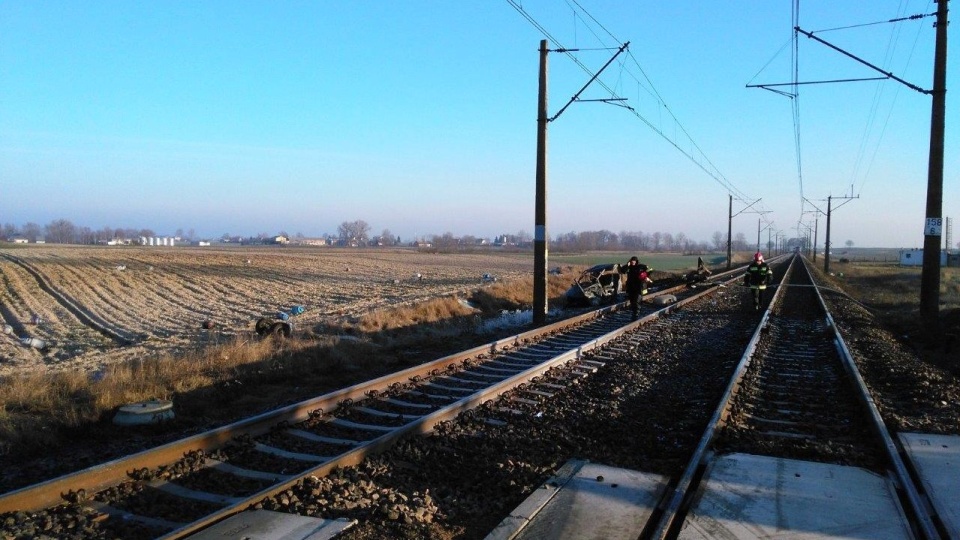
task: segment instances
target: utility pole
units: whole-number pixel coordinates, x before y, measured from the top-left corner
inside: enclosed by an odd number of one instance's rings
[[[733,200],[732,195],[728,195],[729,199],[728,224],[727,258],[727,270],[731,269],[732,263],[732,218],[744,212],[763,199],[758,199],[748,205],[742,210],[736,214],[733,214],[732,209],[732,204]],[[758,233],[758,248],[759,246],[759,231]]]
[[[825,251],[824,256],[824,272],[829,274],[829,269],[831,249],[831,230],[832,206],[832,198],[841,199],[845,201],[837,207],[839,208],[853,199],[857,199],[860,197],[851,195],[850,196],[836,197],[828,196],[828,207],[826,215],[827,219],[826,226]]]
[[[732,260],[732,220],[733,216],[732,209],[732,202],[733,200],[732,195],[728,195],[729,199],[728,204],[728,229],[727,252],[727,270],[731,270]]]
[[[548,121],[547,106],[547,40],[540,40],[540,60],[538,95],[536,178],[535,213],[534,262],[533,325],[541,325],[545,323],[548,309],[547,286],[547,266],[548,254],[546,221],[547,185],[547,125]]]
[[[758,223],[757,250],[759,253],[761,245],[760,246],[761,238],[760,238],[762,215],[771,211],[767,211],[765,212],[757,212],[761,215],[758,219]],[[771,228],[773,224],[771,221],[766,228]],[[768,257],[769,255],[769,245],[768,248]]]
[[[579,95],[629,46],[629,42],[625,43],[589,81],[552,118],[547,115],[547,55],[550,51],[547,47],[547,40],[540,40],[540,60],[538,98],[538,117],[536,173],[534,259],[533,325],[541,325],[545,323],[548,310],[547,285],[548,238],[546,221],[547,195],[547,124],[556,119],[573,103],[580,100]],[[622,97],[597,100],[589,100],[607,102],[622,101]],[[577,49],[558,49],[557,52],[571,52]]]
[[[814,235],[813,239],[812,254],[812,261],[816,263],[816,247],[818,240],[818,230],[819,215],[824,214],[824,212],[820,209],[808,199],[804,198],[804,201],[810,205],[814,209],[815,217],[815,225],[813,229],[813,233]]]
[[[827,213],[825,245],[824,262],[824,273],[829,275],[830,249],[831,218],[831,214],[832,196],[828,196],[828,208]]]
[[[921,278],[920,312],[925,328],[934,335],[939,335],[940,256],[942,228],[942,194],[944,155],[945,111],[947,51],[947,0],[939,0],[937,9],[933,88],[932,93],[931,127],[927,190],[923,264]]]

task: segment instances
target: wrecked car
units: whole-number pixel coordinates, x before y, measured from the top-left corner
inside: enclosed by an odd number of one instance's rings
[[[582,272],[565,294],[567,304],[573,306],[595,306],[607,302],[614,303],[618,294],[624,287],[626,276],[620,273],[620,265],[616,263],[594,265]]]

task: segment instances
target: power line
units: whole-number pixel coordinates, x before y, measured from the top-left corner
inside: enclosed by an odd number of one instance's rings
[[[750,199],[719,171],[689,134],[657,91],[633,54],[628,49],[627,56],[639,70],[647,84],[629,70],[624,63],[620,63],[621,75],[625,72],[637,83],[638,87],[644,90],[656,100],[658,111],[666,111],[673,123],[683,134],[696,151],[697,156],[692,152],[686,150],[652,121],[639,112],[636,108],[620,104],[621,107],[626,109],[718,183],[729,193],[744,199]],[[518,4],[516,0],[506,1],[529,22],[558,47],[558,51],[566,53],[570,59],[586,73],[592,77],[596,75],[567,49],[538,22]],[[611,38],[620,42],[607,28],[594,17],[576,0],[566,0],[568,6],[583,13],[591,21]],[[619,99],[616,92],[602,80],[595,81],[615,99]],[[604,44],[604,39],[600,36],[588,25],[588,28],[597,40]],[[588,20],[581,18],[585,25]]]

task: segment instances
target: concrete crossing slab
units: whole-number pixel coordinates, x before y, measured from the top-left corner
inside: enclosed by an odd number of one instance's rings
[[[718,457],[709,465],[696,498],[688,514],[678,538],[683,539],[853,539],[896,540],[913,538],[892,484],[884,477],[860,468],[744,454],[731,454]]]
[[[538,490],[531,495],[487,536],[486,540],[576,539],[581,540],[636,540],[649,520],[666,485],[666,477],[575,460],[566,464]]]
[[[919,476],[932,505],[952,538],[960,538],[960,436],[907,433],[899,433],[899,438],[903,445],[908,458],[913,465]]]

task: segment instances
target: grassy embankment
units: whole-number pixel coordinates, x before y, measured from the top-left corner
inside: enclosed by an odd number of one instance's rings
[[[951,370],[960,376],[960,268],[942,268],[940,286],[940,332],[928,332],[920,316],[921,267],[902,267],[895,263],[860,262],[838,263],[831,260],[831,275],[826,278],[865,306],[880,319],[888,330],[909,345],[926,361]],[[817,261],[818,268],[823,269],[823,259]]]
[[[0,455],[15,458],[64,447],[77,438],[113,437],[121,428],[112,425],[112,417],[118,406],[148,399],[173,399],[177,418],[166,427],[169,431],[199,429],[228,422],[235,418],[311,397],[351,384],[490,341],[498,336],[476,332],[478,322],[503,310],[528,309],[532,302],[532,278],[515,282],[501,282],[476,290],[468,303],[457,297],[438,298],[415,305],[370,313],[360,319],[334,328],[315,328],[285,340],[247,338],[203,348],[181,356],[163,356],[110,367],[94,380],[88,374],[64,372],[13,376],[0,380]],[[574,275],[549,276],[550,305],[559,305]],[[526,329],[510,329],[500,333],[510,335]]]

